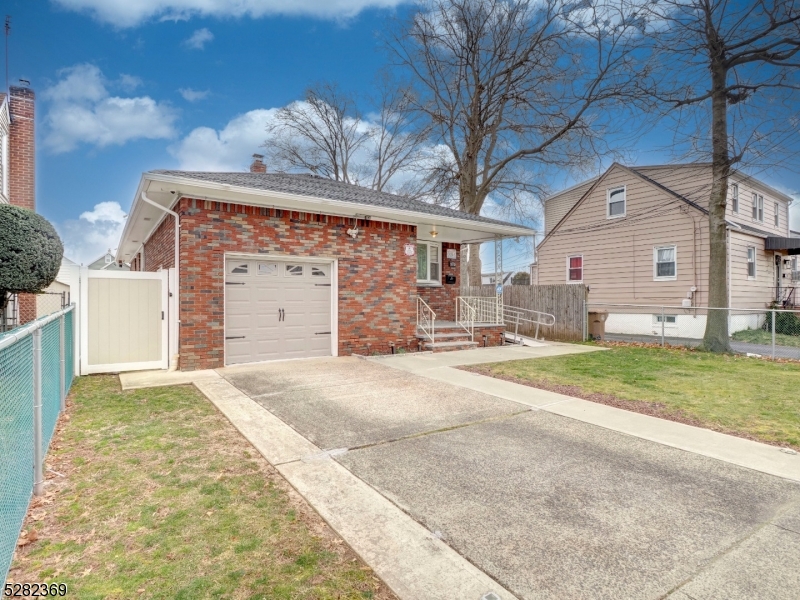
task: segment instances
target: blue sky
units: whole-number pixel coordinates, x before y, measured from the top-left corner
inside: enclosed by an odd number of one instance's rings
[[[394,12],[409,9],[399,0],[3,0],[4,13],[12,15],[12,31],[9,43],[9,80],[28,79],[37,94],[37,198],[39,211],[56,224],[65,241],[68,256],[85,263],[114,244],[142,171],[160,168],[244,170],[263,139],[268,112],[299,98],[308,85],[321,80],[335,81],[345,90],[369,93],[376,73],[385,63],[378,35]],[[658,144],[657,132],[639,140],[633,154],[639,164],[667,160],[663,152],[652,149]],[[800,190],[800,175],[787,172],[775,174],[770,182],[789,192]],[[530,261],[520,248],[508,247],[507,256],[521,265]],[[556,187],[572,182],[566,172],[550,183]]]

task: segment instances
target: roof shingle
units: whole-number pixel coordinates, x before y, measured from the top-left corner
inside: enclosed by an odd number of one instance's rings
[[[331,180],[313,175],[277,173],[221,172],[202,172],[167,170],[154,170],[149,173],[176,177],[257,190],[271,191],[343,202],[356,203],[376,207],[409,211],[437,216],[455,218],[470,221],[527,228],[522,226],[463,212],[446,207],[385,192],[381,192],[355,185]]]

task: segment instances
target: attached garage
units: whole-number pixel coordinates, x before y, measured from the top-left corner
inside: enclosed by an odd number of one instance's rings
[[[332,328],[333,290],[333,262],[307,262],[299,259],[277,260],[273,258],[257,259],[238,256],[227,256],[225,271],[225,363],[229,365],[272,360],[329,356],[335,354],[335,333]]]

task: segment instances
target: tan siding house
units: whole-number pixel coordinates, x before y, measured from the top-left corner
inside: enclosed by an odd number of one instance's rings
[[[710,165],[698,164],[629,168],[615,163],[599,178],[552,196],[545,204],[545,237],[537,251],[538,284],[581,283],[590,287],[590,303],[705,307],[708,302],[709,237],[707,207],[711,186]],[[731,305],[744,308],[763,308],[776,299],[785,300],[793,287],[789,249],[769,250],[770,240],[790,238],[788,214],[790,198],[756,180],[734,172],[729,201],[729,274]],[[738,194],[738,202],[734,202],[733,194]]]

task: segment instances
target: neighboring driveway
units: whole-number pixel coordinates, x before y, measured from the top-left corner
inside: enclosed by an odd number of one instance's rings
[[[800,489],[798,483],[544,411],[531,406],[414,374],[419,365],[460,363],[454,352],[452,357],[406,357],[383,362],[346,358],[287,362],[223,369],[218,372],[234,385],[322,449],[350,449],[335,458],[520,598],[661,598],[795,598],[800,583]],[[460,362],[483,362],[502,356],[488,349],[460,353]],[[519,358],[571,352],[576,348],[552,346],[547,349],[519,349]]]

